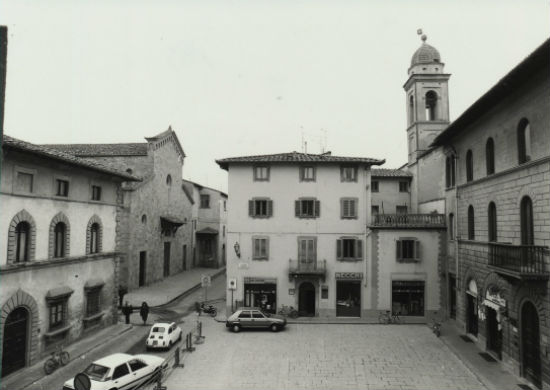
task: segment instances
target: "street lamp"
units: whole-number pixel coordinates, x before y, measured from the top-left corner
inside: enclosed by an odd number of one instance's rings
[[[237,257],[240,258],[241,256],[240,250],[240,246],[238,242],[235,242],[234,247],[235,252]]]

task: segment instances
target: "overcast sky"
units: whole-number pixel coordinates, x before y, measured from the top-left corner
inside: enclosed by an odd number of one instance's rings
[[[308,141],[308,152],[320,152],[326,130],[326,149],[338,155],[386,158],[385,167],[398,167],[406,161],[405,96],[403,89],[411,57],[421,43],[416,29],[422,28],[431,44],[440,51],[446,72],[450,74],[450,109],[452,121],[505,74],[550,36],[550,4],[548,0],[482,0],[286,1],[282,0],[224,1],[111,1],[1,0],[0,23],[9,27],[5,133],[33,143],[85,143],[144,142],[144,138],[165,131],[169,125],[175,130],[186,153],[183,177],[226,191],[228,175],[213,162],[220,157],[302,151],[302,132]]]

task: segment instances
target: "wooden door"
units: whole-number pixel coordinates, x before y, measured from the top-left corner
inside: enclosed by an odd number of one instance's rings
[[[2,377],[14,372],[26,366],[28,338],[28,329],[29,313],[24,307],[18,307],[11,312],[8,316],[5,322],[3,336],[4,336],[2,354]]]
[[[166,277],[170,275],[170,242],[165,242],[164,245],[164,274],[163,272],[164,277]]]
[[[146,251],[142,251],[140,252],[139,263],[139,285],[140,287],[145,285],[146,281]]]
[[[522,371],[524,377],[540,388],[541,386],[541,372],[540,349],[539,319],[536,309],[532,303],[527,302],[522,306],[521,317],[521,323],[522,329],[521,333],[522,351]]]

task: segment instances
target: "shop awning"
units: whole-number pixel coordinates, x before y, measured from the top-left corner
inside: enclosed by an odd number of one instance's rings
[[[173,235],[179,227],[186,223],[186,222],[176,217],[168,215],[165,215],[160,217],[161,226],[161,230],[163,234],[168,235]]]
[[[56,288],[48,290],[48,291],[45,297],[47,299],[58,299],[66,297],[71,295],[74,291],[74,290],[67,286],[61,286]]]
[[[215,229],[208,227],[206,227],[196,232],[196,234],[214,235],[217,235],[218,233],[219,232]]]

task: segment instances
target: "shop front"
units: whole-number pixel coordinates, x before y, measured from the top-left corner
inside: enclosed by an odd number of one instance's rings
[[[335,272],[336,286],[336,316],[341,317],[361,317],[361,285],[363,277],[363,273],[359,272]]]
[[[498,359],[502,359],[502,323],[501,325],[502,318],[501,314],[506,310],[506,300],[502,298],[499,291],[495,289],[488,288],[483,303],[484,307],[485,305],[487,341],[486,346],[487,350],[493,353]]]
[[[258,278],[246,277],[244,280],[244,307],[258,307],[269,313],[276,314],[277,302],[277,280],[274,278]]]
[[[392,313],[401,316],[425,316],[425,281],[394,281],[392,283]]]

